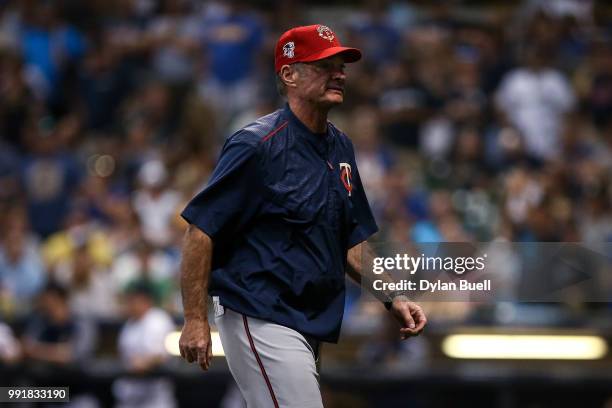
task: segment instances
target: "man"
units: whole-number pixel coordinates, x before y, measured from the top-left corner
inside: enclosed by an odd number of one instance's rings
[[[113,385],[113,391],[117,401],[116,408],[133,408],[148,407],[170,408],[176,406],[173,387],[170,380],[154,372],[165,362],[169,356],[165,349],[165,340],[168,334],[175,330],[174,324],[168,313],[162,309],[155,306],[155,288],[151,282],[144,280],[137,280],[129,285],[125,293],[125,312],[128,319],[121,329],[118,339],[118,349],[124,368],[131,376],[117,379]]]
[[[352,144],[349,138],[327,121],[328,110],[343,102],[345,78],[344,64],[360,60],[360,50],[341,46],[334,32],[322,24],[291,29],[282,35],[275,49],[275,65],[280,90],[289,102],[284,108],[262,118],[234,134],[226,141],[217,166],[207,187],[190,202],[182,215],[190,224],[184,242],[181,277],[185,322],[179,344],[182,356],[189,362],[197,361],[205,371],[210,367],[211,345],[206,301],[209,289],[215,303],[215,318],[230,369],[249,407],[322,407],[316,364],[319,341],[337,342],[344,306],[344,272],[359,281],[362,275],[361,258],[367,249],[365,240],[377,230],[356,166]],[[400,334],[403,338],[420,333],[427,321],[419,306],[402,297],[387,293],[388,306],[401,324]]]
[[[23,337],[22,347],[25,356],[33,361],[63,365],[73,364],[90,356],[94,343],[91,329],[81,321],[77,320],[70,309],[68,302],[69,290],[53,282],[49,282],[39,295],[36,309],[30,318]]]
[[[511,70],[503,77],[499,87],[495,94],[495,103],[504,121],[514,126],[522,134],[525,153],[537,163],[559,159],[563,145],[561,141],[564,119],[574,108],[576,100],[571,84],[563,73],[548,65],[552,58],[547,50],[531,44],[525,49],[524,58],[524,65]]]

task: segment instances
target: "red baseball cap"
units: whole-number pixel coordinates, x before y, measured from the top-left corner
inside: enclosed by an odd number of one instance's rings
[[[275,49],[275,72],[278,73],[283,65],[299,62],[308,62],[320,60],[341,53],[347,63],[355,62],[361,59],[361,52],[358,48],[342,47],[336,35],[329,27],[322,25],[311,25],[292,28],[284,33],[277,42]]]

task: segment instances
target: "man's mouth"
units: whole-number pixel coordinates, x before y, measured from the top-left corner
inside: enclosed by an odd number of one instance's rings
[[[330,85],[326,88],[329,90],[334,90],[338,91],[342,93],[344,93],[344,87],[336,85]]]

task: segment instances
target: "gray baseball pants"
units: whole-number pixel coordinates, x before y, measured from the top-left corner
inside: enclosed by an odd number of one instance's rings
[[[248,408],[323,408],[319,384],[319,379],[315,357],[318,353],[318,343],[307,340],[303,335],[296,331],[283,326],[243,315],[219,305],[219,299],[213,299],[215,306],[215,321],[230,370],[246,402]]]

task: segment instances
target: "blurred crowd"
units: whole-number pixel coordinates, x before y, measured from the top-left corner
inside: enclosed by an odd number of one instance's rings
[[[226,136],[254,119],[283,105],[274,85],[273,48],[278,36],[289,27],[317,22],[329,25],[345,43],[363,49],[364,61],[349,66],[345,104],[331,112],[331,120],[353,139],[362,178],[381,230],[376,240],[397,242],[492,241],[612,242],[612,30],[609,7],[590,0],[528,1],[515,5],[504,2],[465,4],[461,1],[424,2],[363,1],[359,7],[343,4],[309,6],[300,1],[260,2],[256,7],[244,1],[146,0],[43,0],[0,0],[0,313],[6,322],[25,321],[29,357],[49,355],[39,342],[60,340],[79,329],[66,316],[97,320],[138,319],[141,314],[121,308],[130,294],[146,292],[162,322],[181,313],[178,279],[180,244],[185,225],[178,215],[188,200],[205,185]],[[68,357],[59,350],[54,358]]]

